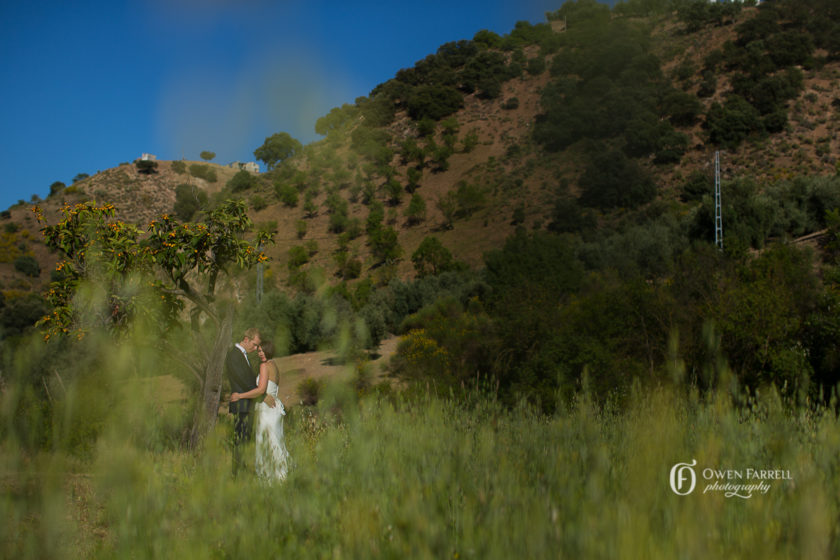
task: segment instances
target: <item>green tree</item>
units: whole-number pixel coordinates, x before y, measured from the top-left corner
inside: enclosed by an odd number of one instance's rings
[[[402,255],[403,251],[401,246],[399,245],[397,232],[388,225],[377,230],[375,234],[371,235],[370,239],[371,253],[378,263],[391,263],[399,259]]]
[[[627,207],[635,207],[650,201],[656,195],[656,188],[651,178],[635,161],[628,158],[621,152],[613,150],[600,152],[595,155],[581,177],[579,182],[581,189],[581,202],[587,206],[604,208]]]
[[[197,212],[207,207],[208,199],[206,192],[190,184],[179,184],[175,190],[175,202],[173,211],[180,220],[185,221],[191,221]]]
[[[59,252],[62,258],[56,268],[62,274],[51,285],[48,298],[52,311],[39,322],[47,339],[75,333],[80,336],[91,330],[104,327],[116,336],[137,320],[150,321],[157,326],[153,332],[164,334],[155,338],[165,352],[178,357],[189,369],[197,386],[191,394],[200,396],[200,405],[196,409],[190,436],[191,443],[195,445],[216,422],[221,394],[224,357],[232,336],[234,303],[216,292],[218,282],[236,269],[248,269],[268,258],[256,247],[263,247],[272,240],[271,232],[259,231],[253,244],[241,238],[253,226],[243,201],[225,201],[209,213],[203,224],[181,223],[167,215],[151,222],[144,237],[137,227],[115,220],[116,209],[110,204],[98,206],[91,202],[63,208],[63,220],[43,228],[46,246]],[[177,349],[168,344],[166,333],[181,328],[179,318],[184,310],[192,318],[192,343]],[[148,281],[139,283],[133,280],[137,274],[147,275]],[[91,293],[82,288],[89,283],[98,287]],[[36,209],[39,219],[44,219],[40,209]]]
[[[287,207],[292,208],[297,206],[299,198],[298,190],[292,184],[283,182],[275,184],[275,192],[279,200]]]
[[[259,185],[258,179],[251,173],[245,170],[240,170],[227,182],[226,187],[228,188],[233,192],[239,192],[253,189],[254,188]]]
[[[426,203],[424,198],[418,193],[414,193],[412,196],[408,206],[405,211],[405,215],[408,221],[409,225],[415,225],[425,220],[426,218]]]
[[[266,138],[264,144],[254,151],[255,158],[266,164],[268,169],[272,169],[279,163],[283,162],[302,150],[302,146],[300,142],[285,132],[280,132]]]
[[[194,177],[202,179],[210,183],[214,183],[218,181],[216,171],[207,165],[197,164],[191,164],[189,168],[190,175]]]
[[[411,257],[411,259],[418,277],[424,277],[430,275],[437,275],[448,270],[452,269],[455,262],[450,251],[443,245],[437,237],[431,236],[426,236]]]
[[[139,173],[148,174],[155,173],[158,167],[158,162],[153,160],[136,160],[136,167]]]
[[[441,212],[444,218],[444,227],[447,229],[452,229],[454,221],[458,211],[458,200],[456,192],[454,190],[446,193],[437,198],[437,207]]]
[[[760,133],[765,130],[761,120],[759,111],[741,96],[733,95],[722,105],[717,102],[712,103],[706,117],[705,127],[708,131],[710,141],[724,148],[735,148],[752,133]]]
[[[200,154],[201,159],[208,162],[214,159],[216,156],[215,152],[209,151],[201,151]]]
[[[66,185],[60,181],[55,181],[50,186],[50,191],[49,196],[53,196],[57,194],[66,188]]]
[[[30,277],[37,277],[40,275],[41,269],[37,260],[32,255],[23,255],[16,258],[14,262],[14,266],[16,270]]]

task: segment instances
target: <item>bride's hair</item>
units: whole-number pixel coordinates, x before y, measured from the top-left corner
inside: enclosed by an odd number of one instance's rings
[[[274,356],[274,352],[275,350],[272,342],[268,340],[265,340],[260,343],[260,347],[262,350],[267,360],[271,360]]]

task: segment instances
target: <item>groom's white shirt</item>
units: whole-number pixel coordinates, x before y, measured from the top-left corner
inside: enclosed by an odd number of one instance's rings
[[[242,352],[249,366],[250,366],[250,362],[248,358],[246,350],[238,343],[236,343],[235,346],[237,348]]]

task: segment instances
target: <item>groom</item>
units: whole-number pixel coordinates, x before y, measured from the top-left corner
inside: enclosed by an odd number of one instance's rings
[[[231,392],[244,393],[256,388],[255,374],[250,364],[247,354],[255,352],[261,343],[261,337],[258,329],[250,328],[244,332],[243,340],[230,348],[225,358],[225,369],[231,388]],[[242,464],[241,446],[250,439],[251,424],[250,419],[251,399],[241,399],[235,402],[230,402],[229,409],[234,418],[233,461],[233,474],[236,475]]]

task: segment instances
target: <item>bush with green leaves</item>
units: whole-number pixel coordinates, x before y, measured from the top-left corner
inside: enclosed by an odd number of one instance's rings
[[[763,134],[765,130],[759,111],[741,96],[731,95],[722,106],[719,102],[713,102],[707,113],[704,127],[708,131],[710,142],[724,148],[735,148],[752,134]]]
[[[16,270],[30,277],[39,277],[41,270],[40,265],[34,257],[30,255],[24,255],[17,257],[14,261],[14,266]]]
[[[226,188],[235,193],[253,189],[259,185],[259,180],[251,173],[245,170],[239,170],[226,184]]]
[[[186,183],[177,185],[175,192],[174,214],[182,221],[189,221],[193,219],[197,212],[206,208],[208,204],[208,197],[206,192],[191,184]]]
[[[286,207],[293,208],[298,205],[299,197],[299,192],[292,184],[284,182],[275,183],[275,193],[279,201]]]
[[[351,146],[355,152],[369,161],[381,165],[389,165],[395,152],[390,148],[391,136],[387,131],[380,129],[374,129],[366,127],[359,127],[352,132],[351,139]]]
[[[215,169],[207,165],[199,164],[191,164],[189,167],[189,173],[194,177],[202,179],[210,183],[215,183],[218,179]]]
[[[635,207],[648,202],[653,199],[656,194],[656,187],[651,177],[635,161],[628,158],[622,152],[615,150],[607,150],[594,155],[579,181],[581,192],[580,201],[586,206],[601,208]]]
[[[407,110],[410,117],[417,121],[426,118],[437,121],[454,113],[463,106],[463,96],[455,87],[436,85],[419,85],[413,89],[406,102]]]
[[[437,237],[431,236],[426,236],[411,256],[411,260],[413,264],[416,274],[420,278],[430,275],[437,275],[455,268],[455,261],[451,253],[440,241]]]
[[[139,173],[146,174],[150,174],[155,173],[158,167],[158,162],[153,160],[141,160],[136,161],[135,165]]]
[[[426,203],[424,198],[418,193],[414,193],[404,213],[407,219],[408,225],[416,225],[426,219]]]

